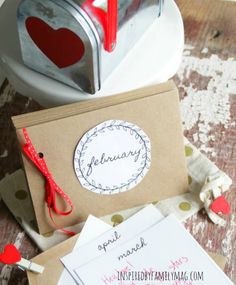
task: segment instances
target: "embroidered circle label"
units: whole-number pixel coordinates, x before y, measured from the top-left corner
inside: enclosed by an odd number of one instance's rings
[[[150,168],[151,160],[151,145],[148,136],[138,126],[128,122],[117,120],[109,120],[88,131],[79,142],[76,148],[74,158],[74,168],[77,176],[82,186],[87,189],[96,193],[103,194],[115,194],[129,190],[136,186],[144,177]]]

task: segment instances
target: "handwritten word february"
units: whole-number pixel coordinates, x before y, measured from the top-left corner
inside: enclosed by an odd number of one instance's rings
[[[94,167],[95,166],[102,165],[106,163],[113,162],[123,159],[131,157],[134,157],[134,162],[138,162],[136,161],[138,160],[140,155],[141,149],[133,151],[125,152],[123,152],[122,154],[118,154],[111,156],[107,156],[104,152],[98,160],[95,156],[92,156],[91,161],[88,165],[87,176],[89,176],[92,174]]]

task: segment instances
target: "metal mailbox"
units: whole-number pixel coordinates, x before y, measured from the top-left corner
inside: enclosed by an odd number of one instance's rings
[[[49,77],[75,88],[91,94],[96,93],[101,87],[103,83],[109,75],[117,66],[142,36],[148,28],[161,14],[164,2],[164,0],[49,0],[22,0],[18,8],[18,27],[22,56],[24,63],[29,67]]]

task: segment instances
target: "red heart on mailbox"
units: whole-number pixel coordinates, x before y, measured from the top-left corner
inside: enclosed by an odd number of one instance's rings
[[[31,38],[37,47],[56,65],[60,68],[64,68],[74,64],[80,60],[83,57],[85,50],[84,44],[80,37],[70,30],[66,28],[60,28],[56,30],[54,29],[45,22],[39,18],[35,17],[28,17],[25,22],[26,28]]]
[[[210,207],[212,211],[218,214],[219,213],[226,214],[230,214],[230,206],[224,196],[220,196],[214,200]]]
[[[6,264],[15,264],[15,263],[20,261],[21,260],[21,256],[17,248],[12,244],[9,244],[5,246],[4,250],[0,255],[0,262]]]

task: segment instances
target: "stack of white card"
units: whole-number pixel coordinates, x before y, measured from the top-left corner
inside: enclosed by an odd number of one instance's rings
[[[89,217],[77,242],[73,252],[62,258],[61,260],[65,268],[58,284],[63,285],[83,284],[84,285],[134,285],[138,284],[149,285],[157,284],[182,285],[192,285],[197,284],[208,285],[219,284],[224,285],[233,284],[230,280],[208,255],[191,235],[186,230],[175,217],[171,215],[165,218],[162,215],[154,206],[150,205],[139,212],[121,224],[114,228],[106,224],[100,220],[92,216]]]

